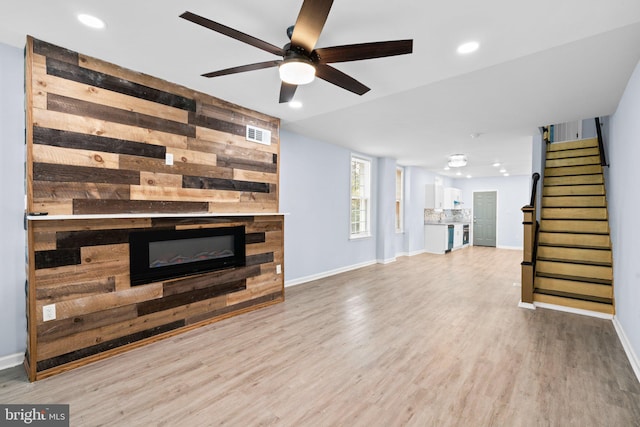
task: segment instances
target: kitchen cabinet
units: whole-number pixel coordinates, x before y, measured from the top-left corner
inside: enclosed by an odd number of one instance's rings
[[[427,184],[425,187],[425,208],[432,209],[444,209],[444,191],[443,184],[441,179],[436,178],[434,184]]]
[[[448,187],[444,188],[443,195],[443,209],[461,209],[462,200],[461,195],[462,197],[462,192],[459,188]]]
[[[440,254],[444,254],[448,247],[448,228],[446,224],[425,224],[425,251],[429,253]]]

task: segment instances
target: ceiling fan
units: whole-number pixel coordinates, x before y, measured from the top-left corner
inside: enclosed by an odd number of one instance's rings
[[[292,101],[298,85],[310,83],[316,76],[324,80],[356,94],[362,95],[370,90],[367,86],[328,64],[333,63],[371,59],[412,53],[413,40],[402,40],[356,44],[314,49],[328,16],[333,0],[304,0],[295,24],[286,30],[291,42],[281,48],[226,26],[190,12],[185,12],[179,17],[281,57],[281,59],[239,66],[203,74],[204,77],[214,77],[279,66],[281,85],[279,103]]]

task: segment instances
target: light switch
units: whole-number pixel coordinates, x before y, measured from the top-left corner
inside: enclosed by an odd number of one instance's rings
[[[281,264],[277,264],[279,265],[276,265],[276,274],[280,274],[282,273],[282,269]]]
[[[166,165],[173,165],[173,154],[171,153],[166,153],[165,161]]]
[[[51,304],[43,306],[43,321],[48,321],[57,319],[56,318],[56,308],[55,304]]]

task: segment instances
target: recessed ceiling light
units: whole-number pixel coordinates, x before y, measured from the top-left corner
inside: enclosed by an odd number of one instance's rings
[[[473,177],[471,175],[467,175],[467,176],[465,177],[469,179]]]
[[[476,51],[479,47],[479,43],[474,41],[472,41],[460,45],[459,47],[458,45],[457,52],[460,54],[468,54]]]
[[[505,173],[506,171],[506,169],[502,168],[502,170],[501,168],[499,172],[501,173]]]
[[[445,166],[444,169],[446,171],[450,170],[450,167],[449,166]]]
[[[462,174],[459,170],[456,174],[457,176],[461,176]]]
[[[495,167],[499,167],[501,164],[498,162],[496,162],[491,166]]]
[[[508,177],[509,175],[509,173],[504,173],[503,176]]]
[[[77,19],[83,24],[89,27],[96,29],[101,29],[105,27],[105,22],[98,18],[94,16],[86,14],[78,14]]]
[[[293,100],[288,103],[289,107],[294,109],[298,109],[302,108],[303,105],[302,102],[295,100]]]

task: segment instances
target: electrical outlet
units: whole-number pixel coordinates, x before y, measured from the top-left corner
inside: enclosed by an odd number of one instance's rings
[[[56,308],[55,304],[51,304],[43,306],[43,321],[48,321],[57,319],[56,318]]]
[[[276,274],[281,274],[282,272],[282,268],[281,264],[277,264],[279,265],[276,265]]]
[[[172,153],[166,153],[165,160],[166,165],[172,165],[174,164],[174,160],[173,155]]]

